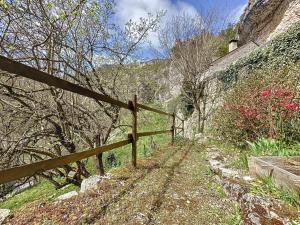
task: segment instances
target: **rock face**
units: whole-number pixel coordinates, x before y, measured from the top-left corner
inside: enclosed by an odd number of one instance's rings
[[[10,214],[10,210],[8,209],[0,209],[0,223],[1,225]]]
[[[272,39],[279,34],[284,32],[291,26],[295,23],[300,21],[300,0],[250,0],[246,8],[244,13],[241,18],[239,31],[238,33],[239,39],[239,43],[242,45],[252,40],[258,43],[263,44],[268,41]]]

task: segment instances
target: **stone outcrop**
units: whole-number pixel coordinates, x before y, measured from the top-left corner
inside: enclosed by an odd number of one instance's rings
[[[251,40],[256,42],[262,44],[272,39],[279,34],[284,32],[295,23],[300,21],[300,0],[249,0],[248,6],[246,8],[244,13],[241,18],[239,31],[238,33],[240,44],[241,45],[245,44]]]
[[[4,224],[3,223],[5,220],[10,214],[10,210],[8,209],[0,209],[0,224]]]

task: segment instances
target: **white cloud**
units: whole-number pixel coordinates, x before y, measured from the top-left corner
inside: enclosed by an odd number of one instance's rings
[[[136,22],[141,17],[147,17],[148,13],[154,14],[162,10],[167,10],[166,14],[163,18],[162,23],[172,16],[177,15],[183,12],[192,15],[198,14],[196,8],[190,4],[183,2],[184,1],[171,2],[171,0],[117,0],[116,3],[116,17],[117,21],[121,26],[131,19]],[[159,43],[156,33],[151,33],[148,38],[154,46],[158,47]]]
[[[243,13],[247,5],[247,3],[245,3],[245,4],[237,6],[237,7],[232,10],[229,14],[229,22],[232,23],[237,23],[239,21],[240,17]]]

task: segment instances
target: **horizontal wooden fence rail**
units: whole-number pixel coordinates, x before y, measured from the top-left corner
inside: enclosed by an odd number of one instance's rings
[[[167,133],[170,133],[174,130],[164,130],[162,131],[157,131],[149,132],[145,132],[137,133],[137,136],[140,137],[155,135]]]
[[[114,99],[110,97],[93,91],[78,85],[74,84],[70,82],[43,72],[31,67],[18,62],[12,60],[2,56],[0,56],[0,70],[2,70],[14,74],[31,79],[32,80],[36,81],[58,88],[75,93],[91,98],[118,106],[122,108],[129,109],[128,104]]]
[[[184,134],[184,120],[180,119],[175,113],[172,114],[137,103],[137,97],[135,94],[133,101],[129,101],[129,103],[125,103],[107,96],[62,79],[38,70],[34,68],[12,60],[2,56],[0,56],[0,70],[20,76],[52,86],[100,101],[102,101],[116,106],[130,110],[132,114],[132,133],[128,135],[128,139],[104,146],[98,146],[100,143],[96,143],[96,147],[92,149],[67,155],[38,162],[13,168],[7,169],[0,171],[0,184],[2,184],[41,173],[45,171],[63,167],[68,164],[73,163],[92,156],[96,156],[96,166],[99,172],[102,176],[104,173],[104,168],[102,158],[102,153],[118,148],[122,147],[131,143],[132,145],[132,163],[134,167],[136,167],[137,149],[137,142],[139,137],[142,137],[167,133],[172,133],[172,143],[174,143],[176,133],[176,129],[182,129]],[[142,109],[150,111],[170,117],[172,117],[172,125],[171,130],[137,132],[137,121],[138,109]],[[182,128],[175,127],[175,117],[182,121]]]
[[[32,176],[38,173],[53,169],[62,167],[65,165],[93,156],[97,154],[101,153],[130,144],[132,140],[128,139],[129,140],[125,140],[104,146],[99,147],[81,152],[75,153],[60,157],[41,161],[34,163],[0,171],[0,184],[6,183],[12,181],[25,177]]]
[[[141,104],[137,104],[137,107],[142,109],[158,113],[163,115],[172,116],[174,115],[169,113],[168,113],[155,109]]]

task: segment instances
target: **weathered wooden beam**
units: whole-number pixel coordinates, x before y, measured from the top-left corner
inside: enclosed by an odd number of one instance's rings
[[[282,187],[290,189],[288,190],[292,190],[295,192],[300,196],[300,177],[280,167],[282,165],[273,164],[270,162],[268,162],[268,157],[250,157],[249,162],[249,171],[252,176],[255,176],[264,178],[268,177],[272,178],[272,179],[274,183],[277,187]]]
[[[171,142],[173,145],[175,141],[176,131],[176,123],[175,118],[176,116],[174,112],[172,115],[172,129],[171,127],[172,131],[172,138]]]
[[[34,68],[12,60],[2,56],[0,56],[0,70],[1,70],[37,81],[48,85],[78,94],[84,96],[88,97],[114,105],[118,106],[122,108],[129,109],[128,104],[112,98],[106,95],[101,94],[88,89],[57,77],[53,76],[49,74],[38,70]]]
[[[93,149],[64,156],[56,158],[45,160],[38,162],[26,165],[21,166],[0,171],[0,184],[2,184],[22,178],[32,176],[39,173],[56,168],[61,167],[67,164],[75,162],[107,151],[124,146],[132,142],[128,139],[108,145],[99,147]]]
[[[137,95],[134,95],[133,101],[132,101],[130,105],[131,105],[132,115],[132,150],[132,163],[133,167],[136,167],[137,155],[137,143],[138,139],[137,130],[137,113],[138,109],[137,104]]]
[[[138,103],[137,105],[138,107],[139,108],[150,111],[155,112],[160,114],[169,116],[173,116],[173,114],[167,113],[160,110],[155,109],[144,105]]]
[[[96,156],[95,160],[97,173],[101,176],[103,176],[105,174],[103,162],[102,156],[103,158],[103,154],[102,152],[98,154],[96,154]],[[102,146],[101,140],[100,139],[100,135],[96,135],[96,146],[94,147],[98,147]]]
[[[172,130],[164,130],[162,131],[158,131],[144,132],[137,133],[137,136],[140,137],[149,136],[161,134],[168,133],[172,132]]]

